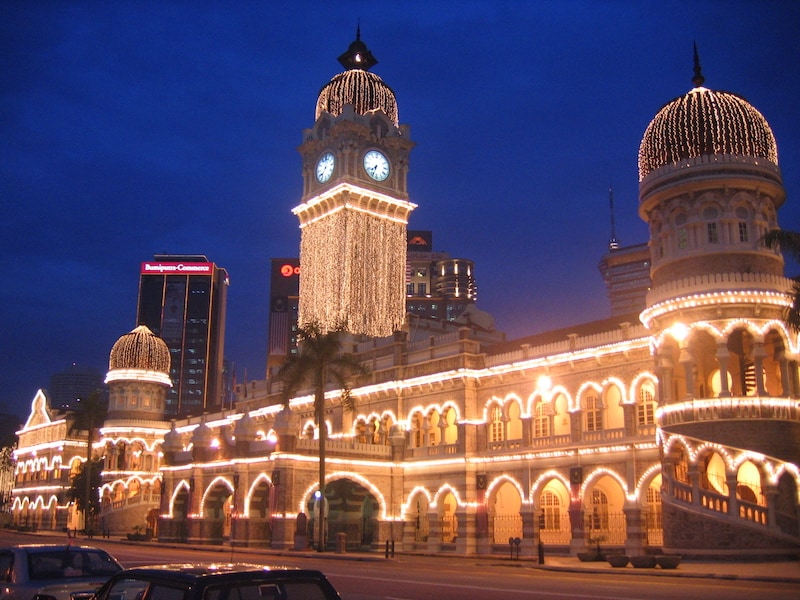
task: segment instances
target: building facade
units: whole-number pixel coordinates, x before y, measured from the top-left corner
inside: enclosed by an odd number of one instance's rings
[[[798,337],[780,320],[792,290],[780,255],[759,245],[761,234],[778,226],[777,213],[784,197],[774,138],[764,117],[741,97],[704,88],[696,66],[695,87],[660,110],[644,134],[639,152],[641,217],[650,225],[651,287],[642,310],[508,342],[470,322],[438,322],[421,331],[408,322],[390,337],[353,336],[346,348],[371,371],[353,386],[354,410],[344,410],[338,389],[327,389],[324,425],[327,429],[326,513],[317,514],[319,439],[311,390],[302,391],[285,405],[279,384],[255,382],[240,393],[235,409],[178,419],[169,426],[146,426],[160,455],[159,484],[157,538],[166,542],[306,548],[321,518],[330,548],[342,534],[349,549],[377,550],[392,542],[398,550],[472,555],[508,552],[508,538],[520,538],[521,551],[531,557],[540,541],[552,552],[579,553],[597,545],[634,555],[665,552],[738,558],[796,556],[800,543],[798,488],[800,484],[800,381]],[[28,448],[20,446],[21,469],[36,468]],[[369,115],[375,125],[394,120],[382,107]],[[339,125],[357,119],[345,105]],[[21,434],[36,434],[40,426],[33,420]],[[317,166],[312,158],[303,165],[314,174]],[[320,145],[307,157],[325,156]],[[361,164],[358,152],[348,168]]]
[[[153,262],[144,262],[141,266],[137,315],[137,324],[146,326],[167,343],[172,358],[170,375],[172,383],[164,410],[165,416],[191,415],[216,410],[224,406],[225,396],[223,369],[227,290],[229,283],[227,271],[200,255],[155,255]]]

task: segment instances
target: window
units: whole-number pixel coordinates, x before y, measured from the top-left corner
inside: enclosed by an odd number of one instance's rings
[[[490,423],[490,441],[495,442],[504,441],[504,426],[502,410],[499,406],[496,405],[491,408],[490,415],[491,422]]]
[[[654,391],[651,383],[647,382],[640,387],[638,396],[637,411],[637,421],[639,426],[651,425],[655,423],[654,415],[655,411]]]
[[[540,529],[552,531],[560,531],[561,527],[561,513],[560,498],[554,493],[546,489],[540,496],[541,513],[540,514]]]
[[[609,524],[608,503],[608,499],[604,492],[596,489],[592,491],[591,500],[591,512],[589,516],[589,530],[608,530]]]
[[[738,225],[739,242],[748,242],[749,240],[748,228],[746,222],[739,222]]]
[[[534,437],[540,438],[550,436],[550,419],[546,409],[547,407],[544,402],[540,401],[536,404],[535,410],[534,425]]]
[[[427,293],[427,284],[425,283],[418,283],[417,286],[417,295],[420,296],[425,296]]]
[[[413,296],[414,288],[414,284],[412,283],[407,283],[406,286],[406,295],[409,296]]]
[[[678,244],[679,249],[685,249],[688,244],[688,239],[687,232],[686,228],[682,227],[677,230]]]
[[[718,243],[719,241],[717,226],[717,222],[707,223],[708,243]]]
[[[602,408],[598,397],[594,395],[586,396],[585,403],[585,415],[586,431],[599,431],[603,429]]]

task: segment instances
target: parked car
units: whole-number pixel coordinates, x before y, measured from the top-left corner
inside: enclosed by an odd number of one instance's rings
[[[279,566],[265,566],[250,564],[174,564],[131,568],[115,575],[100,589],[94,600],[341,600],[340,596],[322,572],[316,570]]]
[[[0,548],[0,600],[88,600],[114,574],[122,571],[122,567],[115,558],[102,549],[88,546],[72,545],[59,545],[27,544]]]

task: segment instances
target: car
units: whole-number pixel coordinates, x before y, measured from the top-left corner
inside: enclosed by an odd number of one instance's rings
[[[323,573],[317,570],[280,566],[268,566],[242,563],[212,564],[190,563],[135,567],[116,574],[100,589],[93,600],[341,600],[341,597]]]
[[[0,600],[88,600],[113,575],[123,570],[122,565],[105,550],[91,546],[71,545],[22,544],[0,548]]]

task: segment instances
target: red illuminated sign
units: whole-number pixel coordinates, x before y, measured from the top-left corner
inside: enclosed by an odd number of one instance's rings
[[[280,271],[281,275],[285,277],[289,277],[299,275],[300,271],[300,267],[289,264],[285,264],[280,267]]]

